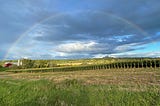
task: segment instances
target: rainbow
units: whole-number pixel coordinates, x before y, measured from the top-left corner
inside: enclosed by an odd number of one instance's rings
[[[21,38],[22,40],[24,36],[32,30],[42,23],[54,17],[62,15],[60,14],[56,15],[52,15],[44,18],[38,22],[35,23],[28,29],[23,33],[20,35],[19,35],[18,39],[16,39],[14,43],[12,45],[8,50],[6,54],[3,59],[4,60],[8,58],[6,57],[8,57],[10,52],[12,51],[14,46],[16,46],[16,43],[17,45],[20,40],[21,42]]]
[[[22,41],[20,40],[23,39],[24,36],[39,25],[44,22],[48,21],[48,20],[53,18],[59,16],[63,15],[65,13],[61,14],[51,15],[44,18],[38,22],[37,22],[34,24],[28,29],[23,33],[20,35],[19,36],[17,40],[15,40],[15,41],[12,45],[8,50],[6,54],[3,59],[4,60],[6,60],[8,57],[10,52],[13,50],[14,46],[15,46],[19,43],[18,42]],[[145,35],[145,36],[149,34],[142,29],[142,28],[135,24],[131,22],[131,21],[124,18],[116,15],[114,14],[103,12],[99,12],[104,14],[106,15],[115,18],[113,19],[117,19],[131,26],[139,31],[144,35]],[[100,11],[96,11],[98,12]]]

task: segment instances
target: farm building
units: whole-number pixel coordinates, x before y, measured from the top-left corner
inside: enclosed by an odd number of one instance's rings
[[[17,61],[19,62],[5,62],[4,67],[10,67],[14,65],[21,66],[22,65],[22,61],[20,60]]]
[[[4,67],[11,67],[13,64],[10,62],[6,62],[4,65]]]

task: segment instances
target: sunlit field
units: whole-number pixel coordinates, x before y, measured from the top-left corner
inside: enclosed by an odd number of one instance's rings
[[[29,106],[37,106],[41,105],[58,106],[120,106],[160,106],[160,68],[133,68],[131,69],[122,69],[88,70],[79,71],[57,72],[47,72],[29,73],[25,72],[21,73],[3,72],[0,73],[0,105],[5,106],[13,105],[20,106],[24,105]]]

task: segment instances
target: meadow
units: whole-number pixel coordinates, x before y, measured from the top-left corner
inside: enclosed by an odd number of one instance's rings
[[[45,72],[23,72],[19,73],[11,72],[0,72],[0,106],[160,106],[160,68],[156,67],[157,68],[119,68],[91,70],[67,71]]]

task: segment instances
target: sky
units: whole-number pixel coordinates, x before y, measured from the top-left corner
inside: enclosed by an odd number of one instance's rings
[[[40,59],[66,59],[89,58],[100,58],[108,56],[113,57],[160,57],[160,0],[132,0],[134,1],[126,0],[0,0],[0,60],[7,59],[17,59],[21,58]]]

